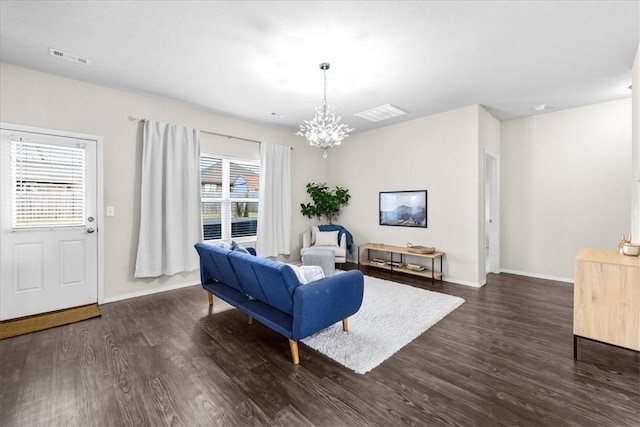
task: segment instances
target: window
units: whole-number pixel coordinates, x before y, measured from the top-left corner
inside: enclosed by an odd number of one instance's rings
[[[237,240],[241,241],[254,240],[257,230],[260,171],[260,165],[258,161],[241,160],[212,155],[202,154],[200,159],[202,205],[204,240]]]
[[[85,186],[86,154],[83,146],[73,147],[15,140],[11,144],[11,225],[13,229],[24,229],[38,227],[58,227],[83,226],[85,217]]]

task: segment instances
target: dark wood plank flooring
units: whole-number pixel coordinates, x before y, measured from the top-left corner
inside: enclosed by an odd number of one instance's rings
[[[217,300],[211,313],[205,293],[199,286],[103,305],[101,318],[0,341],[0,426],[23,426],[217,425],[222,426],[266,425],[354,426],[446,425],[483,426],[514,425],[640,426],[640,353],[586,340],[579,341],[579,361],[572,359],[572,285],[505,274],[489,276],[487,285],[480,289],[445,283],[434,287],[426,280],[396,273],[397,281],[462,297],[467,302],[370,373],[360,376],[301,344],[299,367],[291,364],[288,341],[257,322],[249,326],[246,317]],[[371,268],[369,274],[389,279],[388,273]]]

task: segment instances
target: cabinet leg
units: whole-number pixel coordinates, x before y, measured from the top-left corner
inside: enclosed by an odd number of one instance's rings
[[[573,335],[573,356],[574,360],[577,360],[577,336],[575,335]]]

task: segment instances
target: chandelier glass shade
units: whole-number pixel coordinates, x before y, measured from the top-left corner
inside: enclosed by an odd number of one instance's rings
[[[300,130],[296,134],[304,137],[309,141],[310,145],[320,148],[324,150],[323,158],[327,158],[327,150],[333,146],[340,145],[343,139],[347,137],[349,132],[354,131],[342,122],[341,124],[341,117],[336,115],[337,111],[336,107],[328,105],[326,101],[326,71],[330,68],[330,63],[322,63],[319,68],[323,70],[324,80],[324,96],[322,105],[316,107],[316,115],[310,120],[304,120],[304,124],[300,125]]]

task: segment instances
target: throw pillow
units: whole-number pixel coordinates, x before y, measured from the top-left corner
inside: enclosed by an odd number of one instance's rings
[[[231,250],[231,246],[228,242],[224,241],[220,241],[219,243],[215,244],[217,246],[224,249]]]
[[[250,254],[250,253],[245,247],[234,241],[233,242],[232,240],[230,249],[233,251],[238,251],[243,253]]]
[[[316,233],[316,239],[315,246],[338,246],[338,235],[339,231],[330,231],[322,232],[320,231]]]
[[[305,284],[310,282],[324,278],[324,272],[320,266],[302,266],[290,265],[297,277],[301,284]]]

